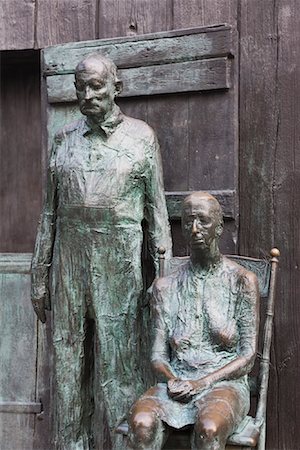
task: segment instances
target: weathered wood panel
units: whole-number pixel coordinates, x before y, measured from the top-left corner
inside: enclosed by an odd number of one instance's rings
[[[265,252],[275,244],[279,246],[274,237],[274,201],[273,197],[274,161],[277,145],[278,110],[277,105],[277,19],[273,1],[269,0],[263,2],[241,2],[240,43],[240,170],[240,253],[261,257],[265,256]],[[267,436],[269,449],[279,449],[278,442],[278,424],[279,416],[277,371],[271,368],[271,375],[269,396]],[[273,351],[272,365],[278,364],[275,351]],[[278,315],[275,314],[275,329],[277,333],[277,325]]]
[[[278,449],[300,448],[299,420],[300,414],[300,398],[299,385],[300,363],[300,312],[299,303],[300,281],[299,267],[300,251],[300,241],[299,237],[300,223],[300,135],[299,131],[300,115],[300,31],[299,2],[295,0],[281,0],[275,10],[278,15],[277,22],[278,40],[276,84],[277,92],[277,138],[273,156],[273,179],[272,186],[273,202],[272,207],[274,227],[274,242],[282,250],[281,269],[278,288],[276,326],[275,333],[276,371],[278,378],[278,390],[277,421],[270,431],[277,425],[278,435]],[[273,442],[272,437],[269,432],[270,449]],[[269,403],[270,409],[274,403]]]
[[[173,11],[174,23],[173,21],[174,28],[178,27],[178,28],[191,26],[206,25],[210,25],[218,23],[227,23],[233,26],[237,25],[238,1],[236,0],[190,0],[187,2],[180,0],[173,0]]]
[[[216,58],[206,60],[169,64],[156,66],[144,67],[120,70],[120,77],[125,85],[120,97],[125,97],[155,95],[169,93],[226,89],[230,88],[230,78],[229,66],[227,58]],[[59,75],[47,77],[48,99],[50,103],[63,103],[76,101],[76,93],[74,85],[74,75]]]
[[[36,13],[35,24],[36,28],[35,45],[39,49],[50,45],[54,45],[59,43],[95,39],[98,37],[97,25],[99,21],[95,20],[98,13],[98,0],[63,0],[55,1],[35,0],[36,4]]]
[[[9,450],[26,450],[32,448],[35,430],[34,426],[36,418],[34,412],[40,412],[41,406],[36,403],[36,360],[37,322],[30,301],[30,278],[29,273],[31,254],[17,256],[0,254],[0,307],[1,311],[0,320],[1,335],[0,344],[0,436],[1,449]]]
[[[9,50],[24,49],[28,48],[33,49],[34,47],[35,11],[35,0],[24,0],[20,1],[16,0],[2,0],[0,4],[0,50]]]
[[[49,48],[45,54],[43,71],[47,75],[57,75],[73,73],[77,64],[88,54],[95,50],[112,59],[119,69],[164,64],[173,62],[190,61],[201,59],[206,59],[212,57],[228,56],[232,50],[232,34],[230,26],[216,26],[212,27],[198,27],[187,29],[165,32],[155,33],[150,36],[139,36],[127,38],[120,38],[96,40],[88,43],[77,42],[60,47],[58,52],[56,46]]]
[[[0,252],[24,252],[33,250],[37,222],[41,204],[41,139],[39,69],[39,55],[32,52],[27,53],[21,52],[8,52],[1,55],[1,62],[0,143],[0,198],[1,210],[0,233]]]
[[[173,28],[172,0],[151,0],[151,3],[147,0],[113,0],[100,0],[99,7],[99,37],[102,38],[120,36],[130,36],[139,34],[152,33],[158,31],[167,30]]]

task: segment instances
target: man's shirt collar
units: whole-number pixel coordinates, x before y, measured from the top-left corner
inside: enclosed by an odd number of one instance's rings
[[[109,117],[101,123],[93,123],[87,116],[84,122],[84,126],[83,133],[84,136],[95,132],[101,135],[108,137],[113,134],[118,125],[123,121],[123,115],[119,108],[116,104],[114,108]]]

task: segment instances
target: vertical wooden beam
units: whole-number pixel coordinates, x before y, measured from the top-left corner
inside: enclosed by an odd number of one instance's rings
[[[300,281],[299,267],[300,251],[300,241],[299,237],[300,221],[300,128],[300,29],[299,2],[295,0],[279,0],[278,5],[278,26],[277,95],[278,118],[277,127],[277,146],[273,162],[273,182],[272,186],[273,202],[274,241],[283,251],[278,290],[278,313],[276,313],[276,334],[275,338],[277,361],[277,371],[279,380],[278,405],[278,448],[287,449],[300,448],[300,438],[297,419],[300,415],[300,395],[299,391],[300,355],[299,339],[300,335],[300,312],[299,303]]]
[[[274,242],[274,197],[275,167],[274,163],[278,149],[278,128],[279,124],[278,107],[278,59],[277,9],[275,0],[255,1],[240,0],[240,20],[239,24],[240,36],[240,181],[240,253],[260,257],[266,256],[267,250],[275,245],[280,248],[280,242]],[[267,433],[268,443],[267,448],[282,448],[278,442],[278,430],[279,410],[277,393],[278,389],[278,380],[275,366],[277,362],[275,356],[273,340],[272,363],[270,374],[270,389],[269,396]],[[275,327],[278,322],[280,314],[276,314]],[[278,305],[282,301],[278,295]]]

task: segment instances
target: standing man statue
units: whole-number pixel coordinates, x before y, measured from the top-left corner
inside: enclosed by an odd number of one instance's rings
[[[251,369],[256,355],[258,332],[259,293],[257,279],[255,275],[220,254],[218,243],[223,227],[222,212],[219,204],[215,198],[205,192],[196,192],[186,198],[183,206],[182,229],[191,250],[191,258],[168,276],[157,279],[154,284],[153,291],[154,333],[155,337],[151,360],[153,368],[161,382],[147,391],[132,407],[129,417],[131,444],[133,449],[154,450],[161,449],[168,431],[168,426],[179,429],[189,425],[194,425],[190,448],[206,450],[224,450],[227,438],[236,428],[246,415],[249,409],[250,394],[247,376]]]
[[[115,97],[121,92],[122,84],[117,75],[117,69],[112,61],[98,54],[91,54],[77,65],[75,75],[75,86],[81,112],[85,117],[65,127],[56,135],[49,163],[46,197],[38,232],[32,264],[32,299],[34,310],[41,321],[46,322],[45,310],[53,310],[54,378],[54,431],[55,448],[61,450],[86,450],[90,449],[89,410],[83,380],[86,369],[86,351],[85,346],[88,323],[94,322],[96,345],[99,350],[99,373],[95,375],[94,388],[101,391],[113,443],[114,429],[143,388],[139,371],[138,330],[137,318],[143,287],[141,271],[142,223],[145,218],[148,224],[149,248],[156,265],[157,245],[165,245],[170,256],[171,241],[163,187],[162,168],[159,147],[153,130],[144,122],[125,116],[115,102]]]

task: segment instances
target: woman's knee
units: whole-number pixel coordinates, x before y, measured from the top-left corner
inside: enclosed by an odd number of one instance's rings
[[[219,432],[218,425],[216,421],[212,418],[200,418],[197,422],[194,427],[194,433],[196,434],[203,439],[208,440],[212,440],[216,438],[218,436]]]
[[[154,412],[150,411],[137,411],[131,416],[130,421],[130,429],[132,437],[132,440],[136,440],[143,443],[148,444],[152,441],[154,437],[158,427],[158,420]]]
[[[224,430],[220,426],[219,421],[214,419],[213,417],[204,417],[198,419],[194,426],[193,441],[193,446],[192,448],[196,449],[213,450],[217,449],[219,450],[225,448],[226,438],[224,434]]]

